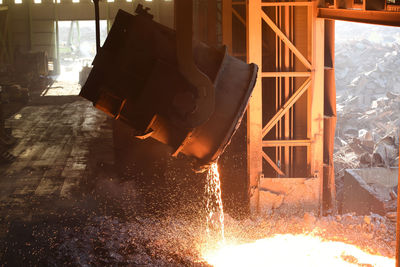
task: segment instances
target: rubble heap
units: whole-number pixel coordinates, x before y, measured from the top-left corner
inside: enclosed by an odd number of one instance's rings
[[[349,168],[382,167],[398,167],[400,118],[400,30],[387,27],[383,30],[377,31],[374,27],[372,31],[380,42],[371,41],[371,31],[360,29],[353,29],[359,36],[350,40],[346,37],[341,40],[341,36],[337,34],[339,39],[336,43],[335,65],[337,98],[337,112],[338,116],[336,132],[334,160],[336,172]],[[361,27],[355,25],[349,27]]]

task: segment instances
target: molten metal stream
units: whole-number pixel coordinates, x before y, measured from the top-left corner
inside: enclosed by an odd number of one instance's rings
[[[211,230],[219,231],[220,237],[222,242],[225,243],[224,224],[224,216],[222,199],[221,195],[221,191],[220,176],[218,171],[218,167],[217,163],[213,163],[209,169],[207,175],[206,192],[207,204],[206,202],[207,216],[207,233],[210,234]]]

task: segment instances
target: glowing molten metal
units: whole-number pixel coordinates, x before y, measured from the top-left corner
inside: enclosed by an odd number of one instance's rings
[[[310,235],[298,235],[286,234],[258,240],[252,243],[241,244],[237,245],[225,245],[214,251],[208,251],[203,255],[205,260],[210,264],[217,267],[226,266],[257,266],[290,267],[294,266],[299,267],[323,267],[368,266],[391,267],[395,266],[395,260],[390,258],[370,254],[353,245],[340,242],[324,240],[322,238]]]
[[[208,170],[206,186],[206,194],[207,200],[206,209],[208,214],[207,217],[207,231],[210,235],[210,229],[219,230],[221,240],[223,243],[225,239],[224,232],[224,214],[221,193],[221,188],[219,172],[217,163],[213,163]],[[214,218],[217,217],[217,219]]]
[[[202,256],[207,263],[217,267],[232,267],[236,266],[241,267],[248,266],[295,267],[344,267],[348,266],[361,267],[391,267],[395,266],[395,260],[387,257],[369,254],[356,246],[336,241],[326,240],[320,237],[310,234],[300,234],[296,235],[290,234],[279,235],[254,241],[255,242],[240,244],[230,244],[230,242],[225,240],[224,225],[224,216],[221,195],[221,188],[217,164],[213,163],[208,172],[206,187],[207,207],[207,226],[208,240],[203,251]]]

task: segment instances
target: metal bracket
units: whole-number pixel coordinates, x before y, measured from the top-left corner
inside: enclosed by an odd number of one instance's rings
[[[260,185],[261,179],[264,179],[264,175],[265,174],[261,173],[257,176],[257,185],[251,186],[250,189],[250,197],[252,197],[253,196],[255,191],[258,190],[260,190]]]
[[[135,12],[136,14],[144,16],[150,19],[153,19],[154,16],[148,12],[151,9],[147,7],[143,8],[143,5],[142,4],[138,4],[136,9]]]
[[[261,180],[265,178],[264,173],[260,173],[258,178],[258,182],[259,184]]]
[[[180,73],[197,89],[197,95],[195,99],[196,106],[194,110],[185,115],[186,121],[189,127],[196,127],[206,122],[214,111],[215,103],[215,89],[213,84],[207,76],[197,68],[194,61],[193,52],[193,0],[175,0],[176,10],[176,24],[177,56]]]

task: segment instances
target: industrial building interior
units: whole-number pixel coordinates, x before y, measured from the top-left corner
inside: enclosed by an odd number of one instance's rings
[[[398,204],[400,109],[400,0],[317,0],[311,1],[215,0],[0,0],[0,266],[372,266],[400,266],[400,208]]]

